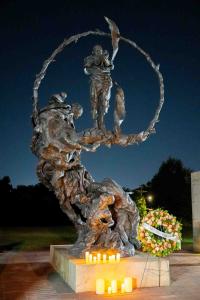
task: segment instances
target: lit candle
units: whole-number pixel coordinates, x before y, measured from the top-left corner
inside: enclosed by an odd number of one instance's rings
[[[111,287],[112,293],[117,293],[117,281],[116,280],[112,280],[111,283]]]
[[[111,286],[109,286],[108,289],[108,294],[111,294],[112,292]]]
[[[120,253],[117,253],[116,256],[116,261],[119,262],[120,262]]]
[[[121,293],[124,293],[125,291],[125,284],[123,282],[121,285]]]
[[[87,252],[89,251],[85,252],[85,260],[87,264],[89,260],[89,252]]]
[[[89,254],[89,257],[88,262],[91,263],[92,263],[92,257],[93,259],[92,254]]]
[[[103,279],[97,279],[96,282],[96,294],[104,294],[105,290],[105,280]]]
[[[109,255],[109,262],[115,262],[115,255],[111,255],[110,257]]]
[[[128,277],[124,278],[125,292],[132,292],[132,278],[131,277]]]
[[[100,262],[101,258],[101,253],[98,253],[97,256],[97,261]]]
[[[93,262],[96,263],[97,261],[97,257],[95,255],[93,258]]]
[[[103,263],[106,263],[107,257],[107,255],[105,254],[103,254]]]

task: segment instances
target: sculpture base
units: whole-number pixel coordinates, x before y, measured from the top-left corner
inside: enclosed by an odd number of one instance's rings
[[[146,254],[137,252],[134,257],[121,258],[120,262],[90,264],[86,264],[84,259],[80,259],[73,257],[68,254],[69,248],[73,245],[50,245],[50,261],[55,270],[59,273],[65,282],[76,292],[96,291],[96,279],[101,278],[105,279],[105,281],[109,281],[116,279],[119,283],[123,281],[125,277],[133,277],[133,288],[148,287],[169,286],[170,284],[169,261],[166,259],[153,257]]]

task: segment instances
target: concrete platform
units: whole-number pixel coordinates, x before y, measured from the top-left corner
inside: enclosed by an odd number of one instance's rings
[[[95,291],[96,278],[104,278],[108,284],[112,279],[116,279],[119,285],[123,281],[125,277],[132,277],[133,281],[133,288],[147,287],[170,286],[169,260],[161,258],[157,258],[138,252],[134,257],[122,258],[119,263],[108,263],[86,264],[84,259],[78,259],[69,255],[68,250],[71,245],[51,245],[50,252],[50,262],[55,270],[58,272],[63,279],[76,293],[92,291]]]

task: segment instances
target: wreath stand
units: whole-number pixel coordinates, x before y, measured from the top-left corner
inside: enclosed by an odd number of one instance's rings
[[[158,259],[158,287],[162,286],[161,285],[161,259],[160,257],[156,258]],[[140,289],[142,286],[142,285],[145,273],[148,269],[147,270],[147,265],[150,255],[148,252],[147,256],[143,272],[141,280],[139,287]]]

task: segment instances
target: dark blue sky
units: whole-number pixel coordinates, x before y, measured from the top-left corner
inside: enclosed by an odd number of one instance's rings
[[[124,1],[66,1],[1,1],[0,14],[0,34],[1,38],[0,59],[1,93],[0,110],[1,114],[0,131],[0,176],[9,175],[14,185],[21,184],[33,184],[37,182],[35,171],[37,160],[33,155],[29,148],[32,132],[30,117],[32,110],[32,87],[35,76],[40,70],[43,62],[64,38],[76,33],[98,28],[108,32],[108,28],[103,18],[104,14],[117,22],[123,36],[131,38],[150,54],[156,63],[160,63],[165,82],[165,102],[157,128],[157,134],[152,136],[142,144],[126,148],[114,147],[110,149],[103,147],[95,153],[83,153],[82,161],[97,181],[110,176],[123,186],[135,187],[151,179],[158,169],[163,160],[171,156],[181,159],[186,166],[196,170],[200,169],[200,16],[200,1]],[[115,61],[115,69],[111,76],[121,84],[125,91],[127,116],[122,128],[126,132],[139,132],[145,128],[153,115],[159,98],[159,90],[156,76],[143,57],[136,51],[125,44],[121,43],[119,52]],[[77,130],[91,126],[88,77],[84,75],[82,65],[84,57],[90,54],[92,46],[96,43],[100,43],[110,51],[110,40],[105,38],[97,38],[91,37],[67,48],[57,57],[57,61],[49,69],[39,93],[41,106],[45,105],[50,95],[57,92],[68,91],[68,100],[81,103],[84,109],[84,115],[77,123]],[[112,124],[112,117],[113,99],[111,99],[110,113],[106,117],[108,126]]]

